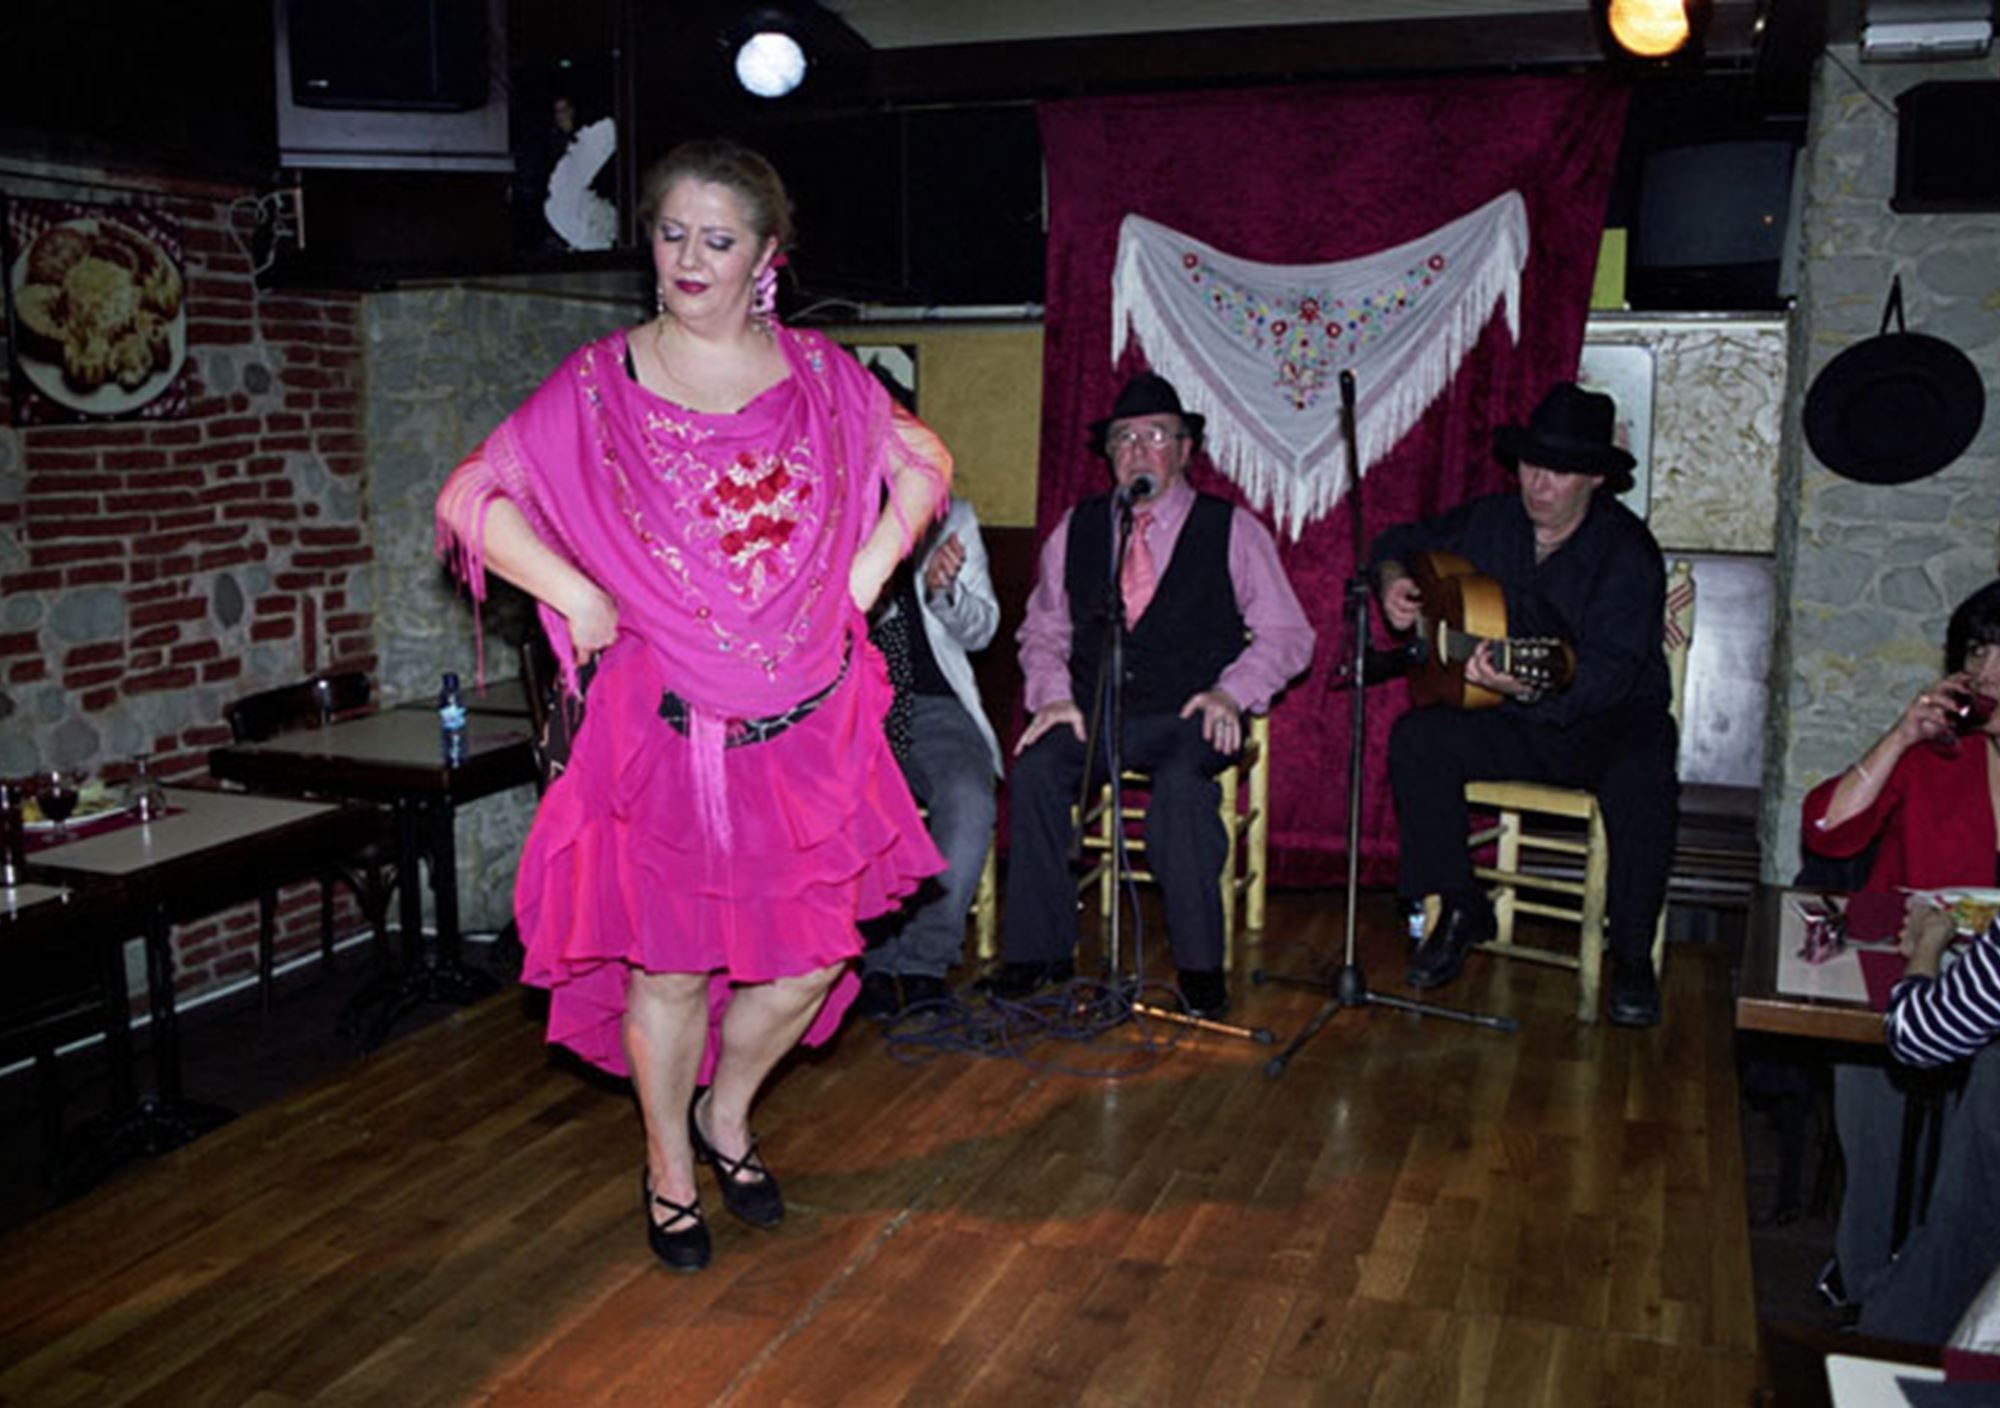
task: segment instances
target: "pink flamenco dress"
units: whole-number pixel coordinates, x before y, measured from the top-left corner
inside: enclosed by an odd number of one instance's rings
[[[568,766],[547,790],[525,845],[515,885],[515,914],[526,952],[523,980],[551,991],[548,1037],[610,1073],[629,1074],[621,1033],[633,970],[710,973],[710,1035],[699,1078],[708,1080],[720,1047],[715,1035],[734,988],[840,964],[861,952],[858,921],[891,909],[927,876],[944,869],[883,735],[892,688],[847,589],[851,560],[875,523],[892,476],[907,470],[948,481],[950,457],[847,353],[813,333],[777,328],[792,374],[734,414],[696,413],[651,394],[631,377],[624,333],[582,347],[456,471],[439,503],[440,545],[482,598],[484,512],[495,496],[514,502],[541,538],[605,589],[619,606],[620,638],[598,658]],[[859,986],[845,971],[803,1038],[814,1045],[831,1038]],[[545,606],[541,618],[570,689],[578,680],[564,619]]]

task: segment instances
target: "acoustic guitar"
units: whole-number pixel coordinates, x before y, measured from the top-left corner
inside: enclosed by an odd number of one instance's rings
[[[1504,595],[1498,582],[1480,573],[1464,558],[1448,552],[1428,551],[1415,554],[1408,566],[1421,598],[1416,660],[1409,677],[1411,696],[1418,706],[1440,702],[1459,709],[1481,709],[1499,704],[1505,696],[1465,680],[1465,667],[1481,645],[1488,645],[1494,667],[1546,693],[1566,688],[1574,675],[1575,655],[1571,645],[1557,638],[1508,637]]]

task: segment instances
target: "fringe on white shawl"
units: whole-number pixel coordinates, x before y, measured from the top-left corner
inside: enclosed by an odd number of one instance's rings
[[[1344,437],[1321,438],[1309,455],[1292,452],[1250,424],[1216,391],[1215,374],[1174,319],[1168,295],[1142,257],[1138,234],[1146,226],[1232,265],[1270,271],[1268,277],[1295,284],[1333,276],[1361,260],[1315,265],[1260,264],[1230,256],[1142,217],[1129,215],[1123,220],[1113,280],[1113,363],[1136,335],[1152,368],[1174,384],[1188,410],[1205,416],[1204,441],[1216,468],[1243,490],[1253,508],[1272,513],[1280,530],[1295,541],[1306,524],[1332,511],[1351,483]],[[1525,202],[1511,190],[1462,218],[1407,244],[1364,257],[1371,264],[1448,238],[1461,226],[1489,223],[1491,234],[1472,262],[1442,331],[1420,347],[1414,364],[1386,384],[1366,376],[1367,356],[1357,360],[1356,439],[1363,474],[1392,450],[1442,393],[1504,299],[1509,335],[1518,342],[1520,280],[1529,249]],[[1338,431],[1338,389],[1328,388],[1328,424]]]

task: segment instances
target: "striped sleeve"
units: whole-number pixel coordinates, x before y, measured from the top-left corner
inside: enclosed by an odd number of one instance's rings
[[[1965,1059],[2000,1037],[2000,922],[1999,918],[1938,976],[1905,978],[1893,989],[1885,1022],[1886,1039],[1894,1058],[1906,1064],[1924,1067],[1939,1066]]]

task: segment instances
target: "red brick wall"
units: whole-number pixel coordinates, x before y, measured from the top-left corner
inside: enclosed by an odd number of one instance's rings
[[[23,482],[16,494],[0,498],[0,596],[11,620],[39,616],[30,630],[0,625],[0,692],[11,706],[0,725],[44,759],[88,751],[87,761],[115,778],[126,755],[147,748],[166,780],[206,777],[206,750],[230,739],[221,711],[231,699],[325,668],[375,670],[373,612],[349,596],[349,574],[372,563],[373,547],[364,508],[363,359],[355,295],[271,293],[256,288],[249,255],[231,231],[230,201],[250,193],[142,182],[126,187],[29,189],[27,194],[154,208],[179,220],[185,248],[188,361],[193,375],[189,414],[183,419],[13,428],[13,471]],[[177,936],[186,995],[243,975],[254,964],[255,910],[253,906],[185,927]],[[106,584],[123,592],[123,618],[97,639],[60,639],[54,619],[66,594]],[[318,942],[317,890],[287,892],[279,958]],[[241,620],[225,625],[213,601],[224,574],[243,591]],[[13,426],[11,388],[0,388],[0,424]],[[314,494],[307,483],[346,491]]]

